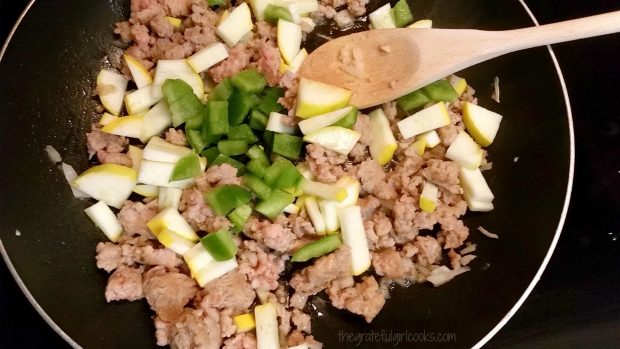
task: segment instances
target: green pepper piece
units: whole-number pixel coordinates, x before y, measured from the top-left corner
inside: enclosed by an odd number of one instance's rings
[[[357,120],[358,112],[359,112],[357,108],[356,107],[352,107],[349,113],[348,113],[341,119],[332,126],[338,126],[346,128],[352,129],[355,124]]]
[[[193,90],[191,86],[182,80],[178,79],[169,79],[164,82],[161,88],[162,88],[162,92],[168,104],[172,104],[179,100],[186,95],[192,93],[193,95]]]
[[[248,150],[248,146],[247,142],[240,140],[220,140],[218,143],[218,148],[221,154],[231,156],[242,155]]]
[[[455,100],[458,98],[458,94],[451,84],[447,80],[443,79],[434,82],[426,86],[421,89],[422,91],[431,101],[436,102],[443,101],[450,102]]]
[[[199,158],[197,154],[192,152],[178,160],[173,169],[170,179],[170,181],[175,181],[187,179],[196,177],[202,172],[201,170]]]
[[[258,198],[264,200],[268,199],[272,192],[272,189],[263,181],[258,177],[251,174],[245,174],[243,180],[243,184],[254,192]]]
[[[207,122],[209,123],[208,128],[209,133],[213,135],[223,135],[228,133],[229,129],[228,109],[229,107],[228,102],[222,101],[209,101],[207,104]]]
[[[244,204],[239,206],[231,212],[228,216],[229,220],[233,223],[233,232],[238,233],[243,230],[245,224],[249,218],[252,212],[252,208],[248,204]]]
[[[208,96],[208,100],[215,101],[228,101],[233,91],[233,88],[231,83],[230,78],[225,78],[217,85],[213,89]]]
[[[266,126],[268,122],[268,116],[267,116],[258,110],[257,109],[253,109],[250,114],[249,121],[248,125],[249,123],[250,128],[261,131],[265,130]]]
[[[413,20],[413,16],[410,8],[406,0],[399,0],[392,9],[393,16],[396,27],[403,27],[412,22]]]
[[[221,6],[226,3],[226,0],[208,0],[208,4],[210,7]]]
[[[408,94],[397,99],[397,103],[401,108],[407,112],[425,105],[431,101],[421,90],[417,90]]]
[[[260,160],[264,163],[266,163],[268,167],[270,164],[269,160],[261,145],[253,145],[246,153],[247,156],[251,159],[255,159]]]
[[[295,187],[302,178],[301,174],[293,164],[288,160],[283,158],[277,160],[269,167],[267,169],[265,173],[264,180],[269,186],[284,189],[288,189],[292,187]]]
[[[229,100],[229,109],[228,113],[229,123],[232,126],[236,126],[243,123],[251,108],[260,102],[255,94],[242,91],[238,89],[234,89],[232,94]]]
[[[266,163],[261,160],[257,159],[251,159],[246,165],[247,170],[255,175],[260,178],[263,178],[269,165],[268,161],[267,163]]]
[[[245,171],[245,165],[242,163],[230,157],[223,154],[218,154],[214,160],[212,161],[210,166],[212,166],[224,164],[228,164],[238,169],[237,174],[240,175]]]
[[[210,167],[212,163],[220,153],[219,154],[219,150],[217,146],[214,146],[202,151],[201,154],[203,156],[207,159],[207,163],[208,163]]]
[[[273,24],[277,23],[279,19],[285,20],[286,21],[293,22],[293,19],[289,10],[283,7],[277,6],[270,4],[265,8],[264,13],[264,20]]]
[[[231,127],[228,134],[228,139],[233,140],[241,140],[245,141],[249,144],[257,143],[258,139],[250,127],[246,124],[242,124],[240,125]]]
[[[203,120],[203,114],[205,113],[202,113],[198,116],[194,117],[190,119],[185,122],[185,131],[190,130],[199,130],[202,128]]]
[[[274,187],[282,189],[290,193],[294,193],[302,181],[303,177],[297,168],[292,164],[290,163],[285,166],[279,175]]]
[[[232,85],[242,91],[250,93],[258,93],[262,92],[265,87],[267,82],[263,75],[255,69],[248,69],[235,74],[231,79]]]
[[[309,260],[313,258],[319,257],[331,252],[339,248],[343,244],[338,234],[333,234],[321,238],[305,245],[292,254],[291,262],[304,262]]]
[[[198,153],[202,152],[207,145],[204,141],[203,142],[202,136],[200,131],[190,129],[186,129],[185,134],[188,142],[192,148],[196,153]]]
[[[221,185],[209,191],[204,194],[205,199],[208,203],[211,209],[218,215],[224,216],[237,207],[243,204],[248,203],[251,199],[251,192],[242,186],[236,185]]]
[[[272,151],[289,159],[296,160],[299,156],[303,143],[303,139],[300,137],[282,133],[276,133],[274,136]]]
[[[210,124],[208,118],[208,110],[205,106],[204,111],[204,121],[202,124],[201,132],[202,138],[204,143],[208,145],[212,144],[216,144],[220,139],[222,135],[217,135],[212,133],[210,129]]]
[[[170,111],[172,115],[172,123],[174,127],[177,127],[189,120],[200,116],[202,112],[204,107],[201,101],[192,93],[183,97],[179,100],[169,105]]]
[[[264,115],[268,115],[272,112],[280,112],[284,107],[278,102],[279,98],[284,97],[284,89],[277,87],[267,87],[265,91],[260,103],[254,108]]]
[[[272,131],[267,131],[269,130],[265,131],[264,131],[262,139],[263,139],[263,143],[266,149],[270,151],[272,149],[274,140],[274,134],[276,134]]]
[[[215,232],[210,233],[205,236],[201,239],[201,242],[204,247],[209,253],[216,261],[223,261],[231,259],[235,257],[237,250],[237,248],[231,234],[228,230],[222,229]]]
[[[256,211],[262,214],[271,219],[275,219],[283,210],[286,206],[293,202],[294,198],[291,194],[279,189],[274,189],[268,199],[260,201],[255,208]]]

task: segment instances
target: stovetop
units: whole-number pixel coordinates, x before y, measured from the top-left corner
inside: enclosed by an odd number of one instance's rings
[[[566,81],[572,105],[576,140],[576,169],[572,198],[565,226],[554,254],[541,279],[527,300],[512,319],[488,344],[488,348],[620,348],[620,75],[620,34],[553,46]],[[50,349],[70,348],[38,315],[17,287],[4,264],[0,262],[0,348],[44,347]],[[620,3],[606,0],[539,0],[527,2],[541,24],[601,13],[620,9]],[[0,42],[4,41],[11,27],[27,4],[27,0],[0,1]]]

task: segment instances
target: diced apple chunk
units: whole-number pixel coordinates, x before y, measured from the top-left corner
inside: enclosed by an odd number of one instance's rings
[[[348,107],[343,108],[330,112],[305,119],[299,122],[298,125],[301,131],[304,135],[308,134],[320,129],[331,125],[337,122],[345,116],[351,111],[352,107],[348,105]]]
[[[180,213],[175,208],[167,208],[160,212],[153,218],[147,222],[147,226],[152,233],[156,236],[165,229],[167,229],[184,238],[194,242],[199,239],[194,230]]]
[[[392,28],[396,28],[396,26],[392,12],[391,7],[389,3],[387,3],[376,10],[370,13],[368,17],[370,21],[373,28],[375,29]]]
[[[199,73],[205,71],[211,67],[225,59],[229,56],[228,50],[224,44],[217,42],[219,43],[214,43],[202,49],[191,56],[187,58],[188,63],[196,73]]]
[[[152,94],[153,98],[161,98],[163,94],[161,87],[167,79],[178,79],[182,80],[192,87],[194,93],[197,97],[202,98],[204,94],[204,83],[201,77],[191,68],[186,59],[179,59],[177,60],[159,60],[156,67],[154,80],[152,84]]]
[[[501,115],[469,102],[466,102],[463,108],[463,121],[468,131],[477,143],[484,147],[490,145],[493,141],[498,131],[502,119]]]
[[[483,152],[480,146],[474,141],[472,137],[464,131],[461,131],[453,141],[448,148],[445,155],[448,159],[453,160],[466,167],[471,169],[478,168],[482,162]]]
[[[175,163],[192,151],[191,149],[170,143],[158,137],[152,137],[143,150],[143,159],[146,160],[171,163]]]
[[[347,155],[355,145],[361,136],[358,132],[338,126],[328,126],[304,136],[303,140],[310,143],[320,144],[324,148],[332,150],[343,155]]]
[[[448,111],[443,101],[435,104],[403,119],[397,123],[397,124],[402,136],[406,139],[428,131],[430,131],[447,125],[451,122]]]
[[[133,79],[139,89],[152,83],[153,79],[147,69],[136,59],[132,56],[128,54],[124,54],[123,56],[132,76]]]
[[[90,168],[78,176],[72,183],[73,186],[95,199],[105,202],[108,205],[120,209],[124,202],[131,194],[136,183],[137,177],[137,172],[131,168],[111,163],[99,165]]]
[[[283,59],[287,64],[291,64],[300,51],[300,49],[302,38],[302,33],[301,26],[297,24],[280,19],[277,25],[277,44]]]
[[[93,222],[111,241],[116,242],[121,234],[123,229],[115,214],[113,212],[103,201],[100,201],[95,204],[91,206],[84,210],[87,215]]]
[[[244,36],[252,31],[253,26],[250,9],[246,2],[236,7],[225,19],[221,21],[217,28],[216,33],[227,45],[231,47],[238,43]]]
[[[370,129],[372,132],[373,137],[369,146],[370,153],[373,159],[382,167],[392,160],[394,153],[398,147],[398,145],[390,127],[389,121],[381,108],[372,111],[368,116],[369,116]]]
[[[113,115],[118,116],[121,111],[128,81],[123,75],[103,68],[97,76],[96,86],[96,90],[105,109]]]
[[[371,264],[370,253],[368,247],[367,239],[363,223],[360,206],[351,206],[346,208],[341,209],[338,216],[341,228],[343,243],[351,248],[352,268],[352,275],[359,275],[368,269]]]
[[[307,118],[313,116],[322,114],[345,107],[349,102],[352,92],[346,89],[316,81],[304,78],[300,80],[297,98],[296,116],[303,118]]]
[[[420,198],[419,205],[422,210],[431,214],[435,209],[437,205],[438,193],[438,187],[432,183],[428,182],[424,182],[423,187],[422,194],[421,192]]]

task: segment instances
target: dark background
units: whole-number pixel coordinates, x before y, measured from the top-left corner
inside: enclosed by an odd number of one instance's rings
[[[620,34],[553,46],[565,77],[572,104],[576,139],[576,162],[575,181],[568,217],[556,250],[540,281],[528,299],[512,319],[486,346],[496,348],[620,348],[620,107]],[[0,348],[20,348],[43,347],[52,349],[69,347],[39,316],[21,293],[4,264],[0,262]],[[546,23],[606,12],[620,9],[620,2],[605,0],[540,0],[527,2],[541,23]],[[0,42],[4,41],[15,21],[29,1],[23,0],[0,0]]]

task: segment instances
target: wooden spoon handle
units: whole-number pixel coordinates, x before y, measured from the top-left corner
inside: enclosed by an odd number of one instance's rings
[[[620,32],[620,11],[613,12],[560,22],[533,27],[500,32],[507,41],[504,47],[499,50],[502,54],[528,48],[575,40]]]

